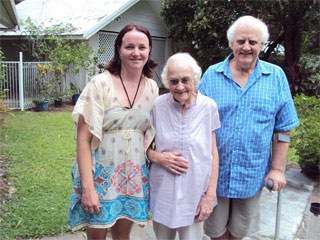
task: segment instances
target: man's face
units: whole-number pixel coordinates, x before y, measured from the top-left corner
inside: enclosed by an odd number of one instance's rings
[[[259,54],[263,47],[263,43],[261,41],[261,31],[257,28],[244,24],[240,24],[237,28],[235,32],[234,40],[231,44],[231,48],[233,52],[237,67],[241,68],[246,70],[255,68],[256,62]]]

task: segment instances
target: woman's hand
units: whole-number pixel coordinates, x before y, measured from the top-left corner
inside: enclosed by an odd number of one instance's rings
[[[205,197],[202,197],[199,203],[196,211],[195,222],[196,223],[206,220],[210,215],[213,209],[213,207],[215,196],[213,197],[203,196]]]
[[[188,165],[188,160],[187,160],[182,157],[181,158],[181,153],[169,152],[162,152],[161,155],[161,159],[158,163],[171,172],[177,175],[181,175],[182,173],[186,173],[189,166]]]
[[[195,220],[196,223],[199,222],[206,220],[210,215],[213,209],[213,205],[214,201],[215,198],[204,196],[205,197],[202,197],[198,205],[196,213]]]
[[[83,116],[81,114],[79,118],[77,130],[77,161],[78,161],[81,180],[82,186],[82,208],[92,214],[95,212],[99,213],[101,207],[98,196],[94,188],[93,173],[92,174],[91,154],[90,143],[91,145],[92,135],[90,131],[89,132],[89,127],[86,123]]]
[[[155,151],[150,148],[148,148],[147,153],[147,155],[151,162],[155,163],[160,165],[169,171],[177,175],[181,175],[182,173],[186,173],[189,166],[188,164],[188,160],[187,160],[182,157],[181,156],[181,152],[157,152]]]
[[[87,211],[92,214],[95,212],[98,213],[100,213],[100,206],[101,208],[100,202],[98,196],[98,195],[94,189],[91,190],[83,191],[82,196],[82,200],[81,198],[82,203],[81,205],[84,210]]]

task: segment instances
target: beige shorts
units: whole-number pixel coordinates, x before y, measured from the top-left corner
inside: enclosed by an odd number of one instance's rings
[[[218,238],[222,236],[227,230],[231,233],[231,235],[237,238],[244,238],[248,233],[250,225],[255,217],[256,210],[258,207],[259,201],[262,191],[261,189],[255,196],[250,198],[244,199],[233,199],[218,197],[218,205],[214,209],[209,218],[205,221],[204,226],[204,233],[212,238]]]

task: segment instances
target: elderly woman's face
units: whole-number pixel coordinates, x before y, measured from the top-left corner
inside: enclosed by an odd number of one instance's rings
[[[261,34],[262,34],[260,30],[243,24],[238,26],[235,32],[234,40],[231,45],[236,63],[239,68],[246,69],[254,68],[259,54],[263,47],[263,43],[261,41]]]
[[[184,64],[184,63],[177,61],[173,61],[169,64],[168,69],[167,78],[169,86],[170,93],[173,95],[174,99],[180,103],[182,105],[183,105],[188,102],[191,101],[192,93],[194,92],[195,80],[192,67]]]

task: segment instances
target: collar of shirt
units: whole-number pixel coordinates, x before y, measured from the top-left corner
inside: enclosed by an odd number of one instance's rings
[[[233,80],[233,78],[230,69],[229,62],[234,56],[232,52],[216,69],[217,72],[221,72],[229,79]],[[254,76],[254,79],[256,79],[264,74],[270,74],[271,72],[271,71],[266,64],[258,58],[257,60],[256,67],[252,75]]]
[[[176,108],[180,109],[181,107],[180,103],[175,100],[170,92],[168,94],[171,96],[168,98],[168,102],[174,106]],[[197,104],[199,98],[198,97],[199,95],[203,95],[197,90],[196,89],[197,97],[196,95],[196,100],[193,102],[189,108]]]

